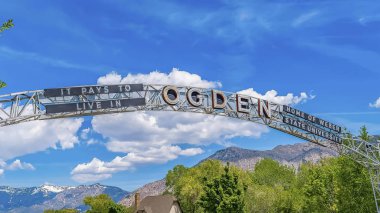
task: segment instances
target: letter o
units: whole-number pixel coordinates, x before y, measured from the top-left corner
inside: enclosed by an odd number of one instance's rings
[[[190,105],[195,106],[193,107],[198,107],[202,105],[203,103],[203,101],[201,97],[200,98],[202,91],[200,89],[196,88],[190,88],[187,92],[187,99]]]
[[[165,102],[170,105],[174,105],[178,103],[179,99],[179,92],[177,88],[178,87],[172,86],[165,86],[162,91],[162,96]]]

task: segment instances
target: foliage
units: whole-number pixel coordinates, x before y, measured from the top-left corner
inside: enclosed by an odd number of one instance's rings
[[[336,188],[338,189],[337,198],[337,204],[339,212],[376,212],[374,199],[369,174],[367,169],[351,159],[347,156],[346,156],[335,159],[332,159],[333,163],[334,163],[337,170],[335,173],[336,183]]]
[[[6,83],[0,80],[0,89],[6,87],[8,85]]]
[[[44,213],[79,213],[79,211],[75,209],[63,209],[59,210],[45,210]]]
[[[4,22],[0,28],[0,33],[13,27],[14,25],[14,24],[12,19],[7,20],[5,23]]]
[[[203,187],[206,185],[205,180],[210,179],[216,177],[220,177],[223,172],[223,165],[219,161],[213,160],[209,160],[204,162],[193,168],[187,168],[181,165],[176,166],[174,169],[169,171],[166,177],[168,191],[170,191],[176,196],[180,203],[181,207],[184,212],[203,212],[202,208],[197,204],[203,192]]]
[[[302,209],[306,212],[336,212],[337,208],[336,203],[336,187],[334,187],[334,171],[333,167],[334,166],[322,161],[319,165],[310,163],[302,165],[300,173],[298,177],[299,186],[303,195],[303,202]]]
[[[248,191],[247,204],[248,210],[251,212],[290,212],[295,211],[298,199],[298,191],[294,186],[296,179],[296,177],[294,169],[281,165],[276,161],[269,159],[264,159],[256,164],[255,169],[251,174],[253,182],[252,188]]]
[[[0,33],[2,33],[2,32],[11,28],[14,26],[13,21],[14,20],[10,19],[9,20],[1,25],[0,29]],[[6,83],[0,80],[0,89],[5,87],[7,86]]]
[[[297,171],[291,167],[284,166],[271,159],[264,159],[257,163],[254,171],[244,171],[234,166],[224,167],[222,163],[214,160],[208,160],[192,168],[187,168],[183,166],[177,166],[167,174],[167,192],[173,193],[179,201],[183,212],[256,212],[262,213],[267,212],[376,212],[368,170],[347,156],[338,157],[324,159],[318,163],[303,163]]]
[[[359,137],[363,140],[365,141],[369,141],[370,137],[369,139],[369,134],[368,134],[366,126],[362,126],[360,129],[359,133]]]
[[[228,162],[224,169],[224,174],[221,175],[221,177],[212,179],[211,181],[207,182],[204,188],[204,193],[200,198],[199,204],[203,208],[205,212],[215,212],[219,213],[226,212],[234,212],[238,213],[240,212],[244,212],[244,194],[246,187],[239,184],[239,178],[237,174],[232,174]]]
[[[255,168],[254,173],[252,173],[253,182],[259,185],[264,185],[273,187],[276,186],[281,186],[285,188],[290,188],[291,184],[294,182],[295,178],[295,174],[294,170],[289,168],[289,167],[281,165],[276,161],[269,159],[264,159],[262,160],[256,164]]]
[[[132,213],[134,209],[130,208],[126,208],[125,206],[118,204],[115,203],[109,196],[105,194],[103,194],[93,197],[85,197],[84,202],[84,204],[90,206],[90,209],[85,212],[89,213]]]

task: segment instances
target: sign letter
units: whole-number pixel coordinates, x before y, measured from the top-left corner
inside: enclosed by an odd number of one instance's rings
[[[237,111],[240,112],[244,113],[248,113],[250,112],[249,105],[249,98],[247,97],[241,96],[243,95],[236,94],[236,103]]]
[[[222,91],[214,90],[212,90],[212,105],[214,109],[221,109],[225,108],[227,100],[226,101],[226,97]]]
[[[202,105],[202,100],[203,96],[201,94],[201,90],[196,88],[192,88],[187,91],[187,99],[190,104],[195,107],[198,107]]]
[[[176,105],[179,100],[179,93],[177,87],[173,86],[165,86],[162,91],[162,96],[165,102],[170,105]]]
[[[261,116],[262,118],[263,114],[266,118],[271,118],[271,114],[270,103],[269,101],[261,100],[263,99],[258,99],[258,112],[259,116]]]

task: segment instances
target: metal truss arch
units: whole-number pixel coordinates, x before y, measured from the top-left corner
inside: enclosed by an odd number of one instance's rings
[[[347,131],[338,129],[333,125],[320,125],[312,121],[318,118],[299,111],[292,113],[292,108],[260,99],[256,97],[247,96],[229,92],[224,92],[211,89],[186,86],[172,86],[171,89],[177,97],[168,101],[169,95],[165,93],[170,89],[164,89],[169,85],[148,84],[126,85],[94,85],[19,92],[4,95],[0,95],[0,128],[7,126],[30,121],[75,117],[127,112],[144,111],[166,111],[200,113],[210,115],[224,116],[265,125],[269,127],[311,142],[337,150],[342,154],[349,154],[356,161],[369,169],[375,198],[377,204],[380,197],[380,144],[364,141],[357,137],[351,137]],[[189,91],[195,91],[193,96],[188,94]],[[221,103],[214,99],[223,99]]]

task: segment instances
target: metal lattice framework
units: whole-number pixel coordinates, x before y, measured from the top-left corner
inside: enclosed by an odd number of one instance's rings
[[[237,111],[237,94],[227,92],[223,92],[227,100],[224,108],[218,109],[212,107],[212,89],[196,88],[200,92],[203,99],[202,104],[196,107],[190,104],[186,97],[186,92],[195,87],[177,86],[179,94],[179,100],[174,104],[168,104],[163,97],[162,92],[166,85],[143,85],[142,91],[124,92],[116,92],[104,94],[91,94],[67,95],[55,97],[46,97],[43,90],[27,91],[9,94],[0,96],[0,127],[36,120],[41,120],[105,114],[139,111],[168,111],[202,113],[209,115],[216,115],[234,118],[261,124],[308,141],[332,148],[342,154],[348,154],[356,161],[369,169],[376,205],[379,213],[378,202],[380,198],[380,148],[379,143],[370,143],[351,136],[345,131],[338,133],[331,130],[331,129],[318,126],[318,128],[335,135],[344,140],[338,143],[283,122],[285,116],[298,120],[298,117],[284,112],[283,106],[275,103],[267,102],[271,113],[269,118],[258,113],[260,100],[255,97],[248,97],[250,101],[249,113],[244,113]],[[91,110],[83,110],[71,112],[47,113],[46,106],[53,105],[83,103],[98,101],[126,99],[135,99],[138,98],[145,98],[145,105]],[[315,123],[303,120],[303,122],[311,126],[316,126]]]

